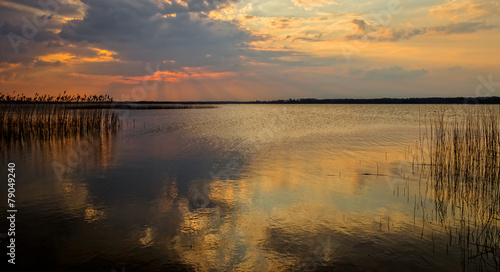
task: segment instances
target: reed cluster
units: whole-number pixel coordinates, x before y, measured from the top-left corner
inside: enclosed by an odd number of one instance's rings
[[[119,128],[121,123],[117,113],[111,109],[84,109],[72,108],[66,104],[41,104],[37,103],[27,104],[5,104],[0,104],[0,144],[29,143],[35,141],[40,141],[77,136],[82,136],[91,133],[114,132]]]
[[[20,94],[14,95],[15,93],[11,94],[13,95],[0,93],[0,102],[100,102],[98,103],[107,102],[111,102],[114,100],[108,95],[81,95],[78,94],[74,95],[67,95],[65,90],[64,93],[56,96],[48,95],[39,95],[37,92],[34,97],[25,96],[24,94]]]
[[[436,212],[443,222],[451,214],[453,218],[458,219],[459,225],[454,232],[449,228],[450,236],[457,235],[460,246],[463,250],[462,260],[465,265],[473,260],[480,268],[488,270],[500,269],[500,112],[499,108],[470,108],[451,114],[444,111],[437,113],[428,120],[425,138],[429,152],[430,164],[429,172],[433,187]]]

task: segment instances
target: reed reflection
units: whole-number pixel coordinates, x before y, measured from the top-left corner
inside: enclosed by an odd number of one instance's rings
[[[93,177],[109,170],[115,151],[115,131],[97,130],[99,131],[87,131],[76,134],[53,134],[49,137],[40,139],[34,134],[29,137],[1,143],[3,156],[0,162],[13,161],[19,170],[17,189],[18,195],[16,206],[21,211],[17,227],[23,238],[19,242],[19,247],[23,249],[23,255],[31,262],[19,264],[19,269],[24,271],[31,270],[34,264],[55,267],[62,270],[69,269],[69,265],[87,262],[93,245],[84,242],[88,239],[95,241],[95,237],[90,234],[88,227],[100,225],[109,215],[109,207],[100,199],[96,198],[96,193],[89,182]]]
[[[430,167],[424,169],[423,174],[429,177],[429,194],[434,201],[434,209],[436,221],[441,223],[447,233],[448,239],[446,247],[456,244],[461,248],[461,261],[463,271],[473,267],[479,270],[492,271],[500,269],[500,121],[500,113],[498,108],[470,109],[460,111],[441,111],[431,116],[428,120],[428,124],[423,143],[425,149],[429,151]]]
[[[18,160],[20,169],[29,169],[22,183],[24,218],[19,226],[29,243],[20,245],[39,262],[64,271],[93,271],[120,266],[135,271],[329,271],[334,270],[345,271],[384,270],[389,266],[395,270],[408,271],[436,270],[441,271],[455,271],[460,269],[460,248],[449,244],[449,224],[438,224],[432,185],[425,183],[427,176],[419,176],[421,169],[428,168],[428,161],[422,163],[410,148],[418,137],[418,107],[395,107],[398,113],[395,122],[393,111],[385,107],[343,107],[323,106],[272,107],[237,105],[212,109],[176,111],[132,111],[128,120],[131,125],[122,127],[118,133],[100,132],[56,138],[26,145],[14,144],[6,153],[9,159]],[[50,235],[52,243],[47,243],[46,234]],[[281,118],[271,119],[279,113]]]
[[[401,188],[401,202],[386,201],[395,197],[393,190],[398,190],[388,186],[387,178],[400,169],[401,165],[399,152],[387,152],[387,150],[402,150],[394,146],[373,147],[363,152],[328,150],[329,143],[315,142],[291,149],[281,147],[274,149],[264,148],[254,156],[239,176],[234,178],[192,183],[191,194],[185,199],[181,197],[176,201],[181,217],[178,233],[174,239],[176,250],[183,261],[200,271],[231,271],[235,270],[276,271],[314,271],[318,269],[369,269],[373,267],[382,268],[380,260],[388,260],[395,267],[417,269],[425,269],[426,265],[412,247],[401,249],[403,245],[419,244],[418,237],[408,236],[408,229],[418,231],[418,226],[413,227],[414,217],[405,207],[409,193]],[[436,268],[450,264],[436,259],[428,259]],[[378,247],[385,249],[377,253]],[[368,254],[373,260],[366,260]],[[377,174],[377,164],[373,161],[379,161]]]
[[[120,125],[120,121],[117,114],[112,109],[102,109],[96,108],[82,109],[75,104],[19,104],[1,104],[0,109],[0,143],[4,146],[10,146],[14,144],[28,145],[32,143],[40,143],[56,139],[81,137],[87,135],[91,130],[95,133],[107,133],[116,132]]]

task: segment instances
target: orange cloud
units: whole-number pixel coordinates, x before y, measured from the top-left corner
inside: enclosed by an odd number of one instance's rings
[[[118,54],[112,51],[96,48],[90,48],[95,51],[97,56],[93,57],[79,57],[73,54],[69,53],[60,53],[50,54],[38,57],[37,56],[37,60],[45,62],[57,62],[71,64],[89,62],[104,62],[119,61],[113,57]]]
[[[498,2],[494,1],[485,1],[459,0],[453,0],[446,3],[439,5],[434,8],[430,9],[430,14],[436,17],[447,18],[452,21],[457,21],[477,19],[483,17],[487,15],[496,14],[499,12],[500,6]]]
[[[173,72],[169,71],[157,71],[154,75],[148,76],[148,80],[160,79],[160,77],[163,81],[172,82],[178,82],[185,79],[199,79],[206,78],[217,79],[225,77],[234,76],[237,74],[233,72],[208,72],[199,67],[183,67],[183,71],[177,71]]]
[[[184,67],[182,71],[156,71],[153,75],[139,76],[134,76],[130,77],[124,76],[98,75],[94,75],[75,73],[71,73],[71,76],[83,79],[101,81],[112,83],[118,83],[136,85],[142,84],[143,81],[158,81],[160,80],[164,82],[179,82],[184,80],[199,79],[204,79],[208,78],[215,79],[232,76],[236,74],[232,72],[209,72],[205,71],[201,68],[197,67]]]
[[[76,56],[69,53],[56,53],[54,54],[50,54],[43,56],[38,57],[37,59],[41,61],[48,62],[60,62],[65,63],[73,61],[76,57]]]

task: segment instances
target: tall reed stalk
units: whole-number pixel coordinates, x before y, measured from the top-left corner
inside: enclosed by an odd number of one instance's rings
[[[481,269],[490,270],[500,270],[500,112],[499,108],[470,108],[453,114],[443,111],[437,113],[427,121],[426,136],[427,142],[431,163],[429,171],[434,191],[435,206],[437,214],[443,222],[451,215],[459,220],[459,226],[456,230],[459,244],[462,249],[462,260],[464,267],[472,261]]]
[[[97,107],[97,105],[109,104],[112,100],[107,96],[94,96],[87,100],[87,97],[58,95],[58,97],[45,96],[32,98],[28,98],[23,96],[13,96],[0,94],[0,145],[9,145],[19,143],[25,143],[77,136],[82,136],[89,133],[115,132],[120,126],[121,122],[116,112],[110,108],[103,108]],[[87,107],[90,105],[96,105],[95,108]],[[83,104],[74,101],[87,102]]]

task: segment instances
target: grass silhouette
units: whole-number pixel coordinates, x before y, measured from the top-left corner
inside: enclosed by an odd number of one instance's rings
[[[71,96],[63,94],[56,96],[50,96],[46,95],[42,96],[28,97],[21,95],[16,96],[0,94],[0,143],[5,144],[11,144],[35,141],[39,141],[83,135],[90,133],[111,132],[116,131],[120,126],[120,120],[117,113],[113,110],[109,108],[79,108],[84,101],[86,106],[90,103],[94,105],[109,105],[113,99],[106,95],[96,96],[85,96],[75,95]]]
[[[465,271],[467,265],[473,262],[479,270],[500,270],[500,108],[472,108],[451,114],[445,111],[439,111],[426,120],[426,127],[422,140],[429,152],[430,166],[427,173],[429,177],[435,203],[435,211],[438,218],[449,232],[450,242],[454,236],[462,250],[462,263]]]

